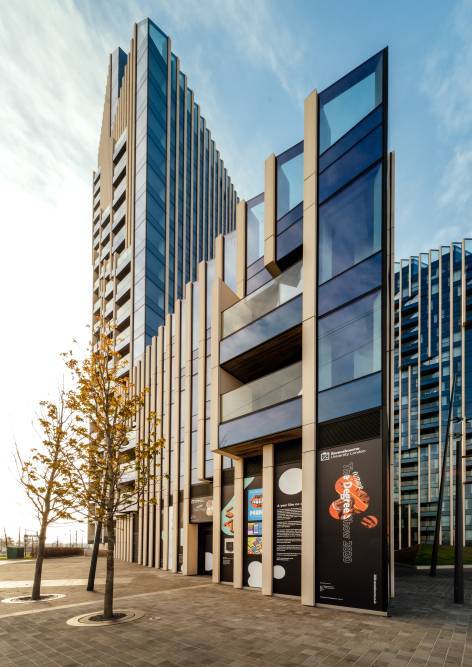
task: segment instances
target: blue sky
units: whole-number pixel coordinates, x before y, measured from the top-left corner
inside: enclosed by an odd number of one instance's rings
[[[123,3],[114,20],[121,44],[127,48],[132,18],[149,15],[172,37],[174,52],[179,56],[239,191],[247,198],[261,190],[263,161],[270,152],[279,152],[302,138],[302,100],[313,88],[322,89],[387,44],[390,50],[390,147],[396,151],[397,161],[397,256],[406,256],[470,234],[472,230],[467,211],[472,194],[472,97],[469,74],[472,70],[472,1],[448,2],[436,0],[409,2],[312,0],[200,1],[178,1]],[[90,3],[85,13],[89,22],[105,22],[111,5],[104,2],[97,15],[96,3]]]
[[[178,55],[240,195],[247,198],[262,191],[264,159],[272,152],[278,153],[302,139],[303,101],[313,88],[321,90],[387,44],[390,49],[390,146],[397,154],[396,257],[404,257],[472,234],[469,210],[472,200],[472,0],[395,0],[283,0],[40,0],[0,0],[0,191],[3,250],[0,272],[0,284],[14,287],[2,292],[3,310],[9,318],[0,331],[4,381],[0,386],[0,507],[9,507],[8,517],[1,517],[12,534],[35,523],[18,490],[12,460],[13,443],[26,450],[38,439],[31,423],[38,400],[52,396],[63,371],[57,354],[69,347],[72,338],[86,339],[91,310],[91,173],[96,164],[108,55],[118,44],[128,51],[133,23],[149,15],[172,39],[174,52]]]

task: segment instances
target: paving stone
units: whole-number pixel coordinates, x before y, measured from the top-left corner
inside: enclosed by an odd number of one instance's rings
[[[45,578],[58,581],[58,592],[65,592],[67,597],[43,607],[30,605],[0,605],[0,616],[25,609],[29,614],[0,617],[0,662],[2,666],[47,666],[73,667],[77,665],[117,667],[159,665],[163,667],[190,665],[224,665],[260,667],[276,665],[368,665],[400,667],[404,665],[472,665],[472,572],[466,572],[466,603],[459,608],[452,601],[452,573],[442,572],[433,580],[426,574],[401,569],[396,584],[397,598],[393,601],[390,618],[347,613],[329,609],[301,607],[298,601],[282,598],[267,598],[257,593],[214,585],[207,578],[178,576],[130,564],[117,562],[116,608],[138,608],[146,613],[138,622],[102,628],[74,628],[66,625],[67,618],[101,609],[103,587],[99,583],[96,593],[89,594],[76,585],[67,587],[61,584],[87,577],[88,559],[75,558],[45,563]],[[2,581],[27,580],[30,565],[7,565],[0,572],[0,597],[9,597],[12,588],[2,590]],[[99,574],[103,576],[103,559],[99,563]]]

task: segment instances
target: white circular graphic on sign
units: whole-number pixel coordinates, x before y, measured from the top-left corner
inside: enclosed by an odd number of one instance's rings
[[[256,587],[260,588],[262,585],[262,563],[258,561],[253,561],[248,566],[248,572],[249,576],[248,581],[248,586],[252,587]]]
[[[212,553],[209,552],[205,552],[205,564],[204,562],[205,571],[212,571],[212,565],[213,557]]]
[[[280,477],[279,482],[279,487],[282,492],[287,495],[292,495],[300,493],[302,490],[302,468],[290,468],[284,472]]]
[[[283,579],[285,576],[286,572],[284,567],[280,565],[275,565],[273,569],[273,577],[276,579]]]

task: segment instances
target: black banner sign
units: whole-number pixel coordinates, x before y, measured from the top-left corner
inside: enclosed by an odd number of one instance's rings
[[[274,552],[273,589],[274,593],[299,596],[301,592],[301,558],[302,536],[302,471],[300,462],[289,463],[276,465],[274,485]]]
[[[382,443],[379,439],[317,451],[317,602],[380,611],[386,609],[385,590],[387,582],[384,576],[383,551],[382,501],[384,492],[382,481]]]
[[[220,571],[221,581],[229,582],[233,581],[234,542],[234,529],[233,524],[235,508],[234,487],[234,479],[233,470],[224,470],[223,474],[221,494],[221,502],[222,506],[221,517],[221,564]]]

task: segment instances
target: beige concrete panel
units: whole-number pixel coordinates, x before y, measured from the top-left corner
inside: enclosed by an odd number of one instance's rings
[[[304,197],[303,208],[308,209],[317,203],[317,174],[313,173],[304,180]]]
[[[162,417],[163,393],[164,346],[164,329],[161,325],[158,330],[156,352],[156,412],[160,421],[158,428],[158,436],[163,437],[164,431]],[[156,517],[155,538],[154,553],[155,567],[160,568],[161,550],[161,541],[160,537],[162,529],[161,520],[162,498],[162,450],[156,457],[156,473],[157,477],[156,484],[156,494],[157,504],[155,510]]]
[[[157,398],[157,336],[154,336],[151,341],[150,352],[150,360],[149,379],[150,383],[149,392],[149,412],[156,412]],[[152,566],[153,560],[153,556],[155,552],[155,533],[154,533],[156,506],[152,502],[149,507],[149,512],[148,565]],[[152,500],[156,497],[156,463],[155,456],[153,460],[150,464],[151,468],[150,472],[154,479],[151,479],[150,484],[149,495]]]
[[[131,513],[128,517],[127,529],[128,533],[128,558],[127,558],[129,562],[132,562],[133,558],[133,516]]]
[[[219,346],[221,327],[221,316],[219,307],[221,287],[222,282],[217,273],[213,284],[211,300],[211,360],[210,364],[211,370],[211,384],[210,388],[211,400],[210,431],[210,440],[212,452],[218,449],[218,429],[220,416],[219,405],[220,388],[219,381],[220,377],[219,360]],[[221,242],[219,252],[217,244],[217,272],[218,270],[218,251],[221,255]],[[217,238],[222,239],[222,237]]]
[[[316,404],[316,373],[317,369],[316,354],[316,323],[315,318],[311,318],[302,322],[302,330],[302,385],[303,389],[302,400],[302,424],[305,425],[315,422]]]
[[[235,499],[234,518],[234,559],[233,584],[234,588],[243,588],[243,556],[244,540],[243,519],[244,497],[244,463],[243,459],[235,459],[234,478],[234,495]]]
[[[243,383],[235,377],[220,367],[219,374],[220,396],[239,387],[243,385]]]
[[[237,296],[226,284],[222,279],[216,276],[213,284],[211,306],[212,310],[211,317],[211,359],[210,363],[211,371],[211,400],[210,439],[212,451],[217,451],[218,447],[218,429],[220,418],[220,394],[230,390],[241,384],[232,376],[219,367],[219,348],[221,337],[221,312],[235,303],[239,300]],[[223,250],[222,243],[219,247],[218,253],[222,255]],[[221,262],[218,270],[223,274],[223,267]]]
[[[198,336],[199,346],[198,369],[198,377],[197,438],[197,474],[199,480],[204,480],[205,476],[205,412],[206,390],[206,277],[207,269],[206,262],[200,262],[198,269],[199,295],[199,318],[198,322],[199,330]]]
[[[163,537],[163,569],[168,569],[169,530],[169,479],[171,447],[170,417],[171,411],[171,382],[172,328],[172,315],[166,315],[164,334],[165,339],[164,360],[164,370],[165,398],[166,404],[164,422],[164,434],[166,450],[165,463],[163,470],[162,495],[164,514]]]
[[[174,408],[173,431],[174,446],[175,452],[171,483],[171,490],[173,497],[173,519],[172,552],[174,555],[172,566],[172,572],[178,572],[178,564],[179,508],[179,485],[180,463],[180,425],[181,411],[184,407],[180,405],[181,392],[180,371],[181,367],[182,341],[181,321],[182,313],[182,300],[177,300],[175,304],[175,354],[173,380],[174,386]]]
[[[301,576],[301,603],[308,606],[314,606],[316,601],[315,556],[315,531],[316,487],[316,454],[315,450],[302,450],[302,553]],[[305,441],[305,431],[310,427],[304,426],[302,432],[303,441]],[[311,434],[309,432],[307,438],[310,438]]]
[[[245,200],[241,200],[237,205],[236,214],[236,243],[237,247],[236,258],[236,291],[239,298],[244,298],[246,291],[246,268],[247,246],[247,209]]]
[[[145,505],[143,509],[143,565],[148,565],[149,534],[149,513],[150,509],[149,504],[149,487],[148,485],[144,492],[144,499]],[[145,390],[149,390],[150,374],[150,365],[151,349],[149,345],[145,350],[143,365],[143,385]],[[147,417],[149,413],[150,399],[149,393],[146,393],[144,401],[144,409],[142,413],[142,426],[143,438],[144,442],[148,438],[149,432]]]
[[[212,534],[213,548],[213,561],[212,580],[215,584],[220,582],[221,537],[221,512],[222,508],[221,495],[222,473],[222,457],[218,454],[213,454],[213,530]]]
[[[222,312],[236,303],[240,300],[238,297],[224,281],[220,281],[220,288],[219,303],[220,313]]]
[[[129,562],[130,558],[129,556],[130,552],[129,547],[129,517],[128,513],[125,517],[124,523],[125,529],[125,549],[124,560]]]
[[[112,197],[112,163],[113,141],[111,135],[110,118],[111,96],[111,55],[109,59],[107,79],[100,137],[98,155],[98,162],[101,171],[100,178],[100,207],[102,211],[111,205]]]
[[[388,423],[390,427],[390,447],[388,504],[389,527],[388,531],[389,551],[389,597],[395,597],[394,537],[394,500],[393,493],[395,476],[394,453],[394,431],[393,426],[394,404],[394,317],[392,317],[394,310],[394,245],[395,207],[395,154],[391,151],[388,162],[388,176],[387,199],[388,204],[387,225],[387,260],[388,264],[387,293],[390,300],[390,308],[387,308],[387,367],[389,375],[387,384],[390,392],[390,396],[387,402],[388,410]],[[421,408],[421,401],[418,400],[419,411]],[[421,309],[421,298],[418,305]],[[421,316],[418,320],[421,324]]]
[[[304,179],[317,172],[317,158],[318,154],[317,131],[318,101],[317,91],[313,90],[305,99],[304,104]]]
[[[271,443],[263,446],[263,504],[262,527],[263,542],[262,551],[262,593],[265,595],[273,595],[273,537],[274,495],[274,447]]]
[[[116,522],[116,544],[115,548],[116,558],[122,560],[122,522],[121,517],[117,517]]]
[[[138,513],[138,563],[143,565],[143,535],[144,513],[144,509],[142,505],[141,498],[138,498],[138,504],[139,508]],[[141,377],[142,379],[142,361],[139,361],[136,365],[136,378],[135,385],[138,392],[142,390]],[[142,413],[141,409],[137,415],[137,420],[136,424],[137,428],[137,436],[139,439],[143,437],[142,430]]]
[[[223,280],[224,276],[224,238],[222,235],[218,235],[215,240],[214,244],[215,266],[215,279],[214,284],[218,278],[219,279]]]
[[[190,494],[191,472],[191,426],[192,370],[192,321],[193,287],[192,283],[188,283],[186,287],[186,298],[184,304],[184,314],[186,318],[185,383],[185,416],[184,439],[184,478],[183,501],[183,561],[182,570],[183,574],[196,574],[196,546],[195,526],[190,525]]]
[[[317,207],[313,205],[309,208],[303,210],[303,245],[304,249],[303,274],[303,283],[306,287],[303,291],[303,321],[316,316],[316,289],[315,289],[317,278],[316,250],[317,220]],[[310,290],[307,286],[313,286]],[[311,252],[306,251],[310,248]]]
[[[280,270],[276,262],[276,158],[275,154],[271,154],[265,161],[265,178],[264,201],[264,267],[274,276],[280,275]]]

